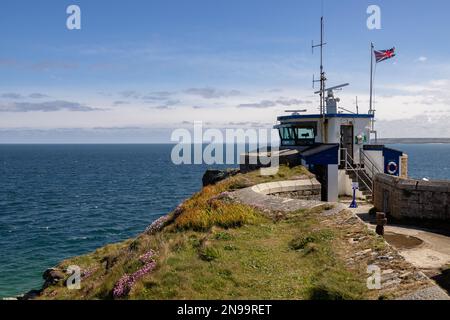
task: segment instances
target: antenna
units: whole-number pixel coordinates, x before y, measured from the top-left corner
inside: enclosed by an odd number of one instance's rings
[[[333,87],[328,88],[324,88],[323,90],[324,92],[331,91],[343,88],[344,87],[349,86],[349,83],[345,83],[345,84],[338,85]],[[322,91],[316,91],[315,94],[318,94]]]
[[[306,111],[308,110],[304,109],[302,110],[285,110],[286,113],[296,113],[296,114],[308,112]]]
[[[359,113],[359,107],[358,100],[358,96],[356,96],[356,109],[358,115]]]
[[[312,45],[312,51],[314,54],[314,48],[320,47],[320,80],[315,80],[313,77],[313,87],[315,82],[320,82],[320,91],[317,93],[320,93],[320,113],[321,115],[325,113],[325,83],[327,79],[326,78],[323,65],[323,47],[327,44],[325,43],[324,42],[324,18],[322,15],[321,20],[321,32],[320,43],[315,45],[313,40]]]
[[[345,108],[341,107],[338,108],[344,111],[348,112],[352,114],[356,114],[356,113]]]

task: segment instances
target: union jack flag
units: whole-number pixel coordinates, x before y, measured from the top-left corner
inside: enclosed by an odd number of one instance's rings
[[[379,50],[374,50],[374,52],[376,60],[377,63],[390,59],[396,56],[395,51],[395,46],[394,48],[387,50],[383,50],[377,51]]]

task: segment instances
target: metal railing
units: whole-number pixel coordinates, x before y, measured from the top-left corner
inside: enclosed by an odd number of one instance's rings
[[[378,168],[378,167],[367,155],[364,151],[364,150],[361,149],[360,152],[360,161],[361,165],[365,170],[368,175],[370,172],[370,178],[373,180],[376,174],[381,173],[383,172]],[[366,160],[369,164],[370,165],[366,165]]]
[[[361,167],[361,163],[359,166],[355,165],[355,161],[354,160],[348,152],[348,149],[342,148],[341,149],[341,156],[343,151],[344,155],[344,159],[341,159],[341,164],[343,161],[345,170],[348,171],[352,172],[356,175],[357,181],[362,183],[367,189],[370,193],[373,193],[373,180],[368,174],[365,169]],[[366,182],[371,181],[370,185]]]

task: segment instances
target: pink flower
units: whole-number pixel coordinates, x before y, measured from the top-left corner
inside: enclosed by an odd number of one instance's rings
[[[156,220],[146,229],[145,233],[149,234],[153,234],[158,232],[162,230],[169,219],[169,216],[167,215],[165,216],[163,216]]]
[[[153,258],[156,254],[155,250],[150,250],[150,251],[141,256],[139,259],[145,265],[141,269],[130,275],[126,274],[121,277],[114,287],[113,291],[113,295],[115,299],[120,298],[127,296],[136,282],[143,277],[149,273],[155,270],[156,266],[156,263]]]

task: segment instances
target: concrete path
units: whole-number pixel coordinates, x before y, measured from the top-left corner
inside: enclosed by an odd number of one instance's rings
[[[408,262],[423,270],[436,270],[450,265],[450,237],[436,233],[430,230],[409,226],[393,226],[389,225],[384,229],[388,235],[402,235],[407,237],[420,239],[422,243],[416,246],[408,247],[396,242],[391,243]],[[370,217],[368,213],[372,206],[370,205],[362,205],[357,209],[353,209],[354,212],[374,230],[375,228],[373,217]]]
[[[251,188],[246,188],[232,193],[231,197],[237,201],[243,204],[249,205],[256,208],[260,209],[264,211],[285,212],[291,212],[300,210],[305,209],[309,209],[326,204],[326,203],[318,201],[311,200],[288,199],[270,195],[266,195],[256,192]]]

